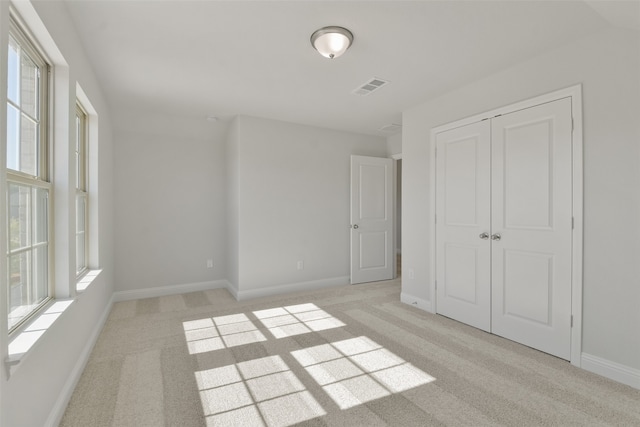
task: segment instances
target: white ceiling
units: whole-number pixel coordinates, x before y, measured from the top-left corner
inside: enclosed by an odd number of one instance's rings
[[[239,114],[269,118],[373,135],[387,135],[376,130],[389,123],[401,123],[401,112],[411,106],[576,39],[616,25],[627,26],[628,15],[635,12],[638,2],[613,2],[615,11],[606,15],[611,8],[594,1],[299,1],[205,1],[167,0],[118,1],[87,0],[66,2],[87,53],[101,82],[110,107],[117,112],[142,109],[187,117],[219,116],[225,120]],[[316,29],[328,25],[345,26],[355,34],[354,43],[344,56],[331,60],[321,57],[311,46],[309,38]],[[374,76],[392,82],[369,96],[352,95],[353,90]],[[623,16],[619,25],[616,16]]]

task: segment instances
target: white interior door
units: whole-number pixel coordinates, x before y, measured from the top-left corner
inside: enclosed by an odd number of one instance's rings
[[[393,179],[393,159],[359,156],[351,156],[351,228],[350,232],[351,250],[351,284],[392,279],[393,273]]]
[[[570,359],[571,325],[572,166],[572,145],[571,100],[567,98],[508,114],[492,119],[492,238],[501,240],[492,240],[492,332],[513,340],[565,359]]]
[[[436,144],[436,247],[437,313],[453,318],[486,331],[491,331],[491,314],[490,227],[490,125],[488,121],[483,121],[437,134]]]

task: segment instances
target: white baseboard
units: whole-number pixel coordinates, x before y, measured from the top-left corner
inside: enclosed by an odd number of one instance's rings
[[[314,290],[331,287],[342,286],[350,283],[350,276],[343,276],[339,277],[318,280],[274,286],[263,288],[236,291],[238,295],[234,295],[238,301],[242,301],[260,297],[271,296],[293,292]]]
[[[616,363],[590,354],[582,353],[581,358],[581,367],[586,370],[635,388],[640,390],[640,370]]]
[[[214,281],[200,282],[194,283],[150,288],[125,291],[119,291],[114,293],[114,302],[158,297],[207,290],[225,288],[230,290],[231,284],[226,280],[218,280]]]
[[[411,295],[406,293],[401,293],[401,302],[421,309],[428,312],[433,313],[431,301],[425,300]]]
[[[45,423],[45,427],[53,427],[58,426],[65,412],[66,408],[91,354],[91,353],[109,315],[114,301],[114,295],[112,295],[96,325],[94,327],[92,332],[67,379],[64,385],[60,391],[57,399]]]
[[[227,289],[232,295],[236,300],[240,300],[238,298],[239,291],[236,285],[228,281],[227,282]]]

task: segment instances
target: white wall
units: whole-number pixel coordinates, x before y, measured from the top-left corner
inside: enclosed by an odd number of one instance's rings
[[[640,190],[640,77],[640,37],[637,31],[612,30],[597,34],[560,48],[406,111],[403,116],[403,226],[403,271],[414,269],[414,278],[403,277],[403,292],[428,301],[433,297],[429,293],[429,243],[432,238],[426,219],[430,210],[429,177],[429,131],[436,126],[579,83],[583,83],[584,151],[584,249],[583,352],[634,369],[640,369],[640,309]]]
[[[88,289],[78,296],[75,301],[44,335],[21,362],[14,374],[7,380],[4,368],[0,382],[0,425],[14,427],[46,425],[64,410],[65,404],[64,397],[73,385],[72,380],[82,367],[83,357],[90,348],[90,344],[105,311],[108,307],[113,290],[114,277],[113,242],[113,140],[109,114],[98,83],[75,34],[64,4],[53,2],[37,2],[32,5],[23,1],[18,7],[28,23],[41,20],[49,37],[54,40],[61,55],[68,66],[68,70],[60,69],[62,73],[68,72],[66,91],[57,95],[69,97],[66,109],[71,112],[74,107],[76,81],[80,84],[99,116],[98,166],[98,191],[100,200],[98,216],[99,246],[99,266],[103,271]],[[0,1],[0,30],[4,59],[7,30],[8,2]],[[58,262],[69,262],[70,253],[58,253]],[[6,331],[2,336],[2,361],[6,355]],[[62,141],[55,141],[55,150],[68,145]],[[0,239],[5,240],[5,227],[0,227]],[[3,306],[7,302],[0,297]],[[3,195],[6,189],[0,188]],[[66,239],[71,236],[59,236]],[[74,253],[68,247],[67,252]],[[4,176],[4,169],[0,169]]]
[[[183,118],[147,112],[120,110],[114,118],[116,139],[115,160],[117,167],[115,181],[116,291],[140,290],[175,285],[187,285],[226,279],[226,182],[225,145],[227,125],[223,122],[209,123],[204,118]],[[213,259],[215,268],[207,268],[207,259]]]
[[[284,285],[295,285],[300,283],[336,280],[347,284],[349,273],[349,212],[350,154],[386,157],[386,139],[263,119],[242,116],[238,118],[239,202],[239,284],[240,295],[256,295],[258,291]],[[297,261],[304,261],[304,269],[297,270]]]
[[[402,133],[400,132],[387,137],[387,153],[390,158],[393,155],[402,153]]]

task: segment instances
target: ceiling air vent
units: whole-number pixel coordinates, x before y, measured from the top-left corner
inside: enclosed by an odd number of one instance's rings
[[[395,124],[391,123],[393,124],[388,124],[381,127],[377,130],[384,132],[391,133],[395,133],[401,130],[403,126],[399,124]]]
[[[379,89],[385,85],[390,82],[374,77],[359,87],[352,91],[352,93],[357,95],[364,96],[368,95],[373,92]]]

